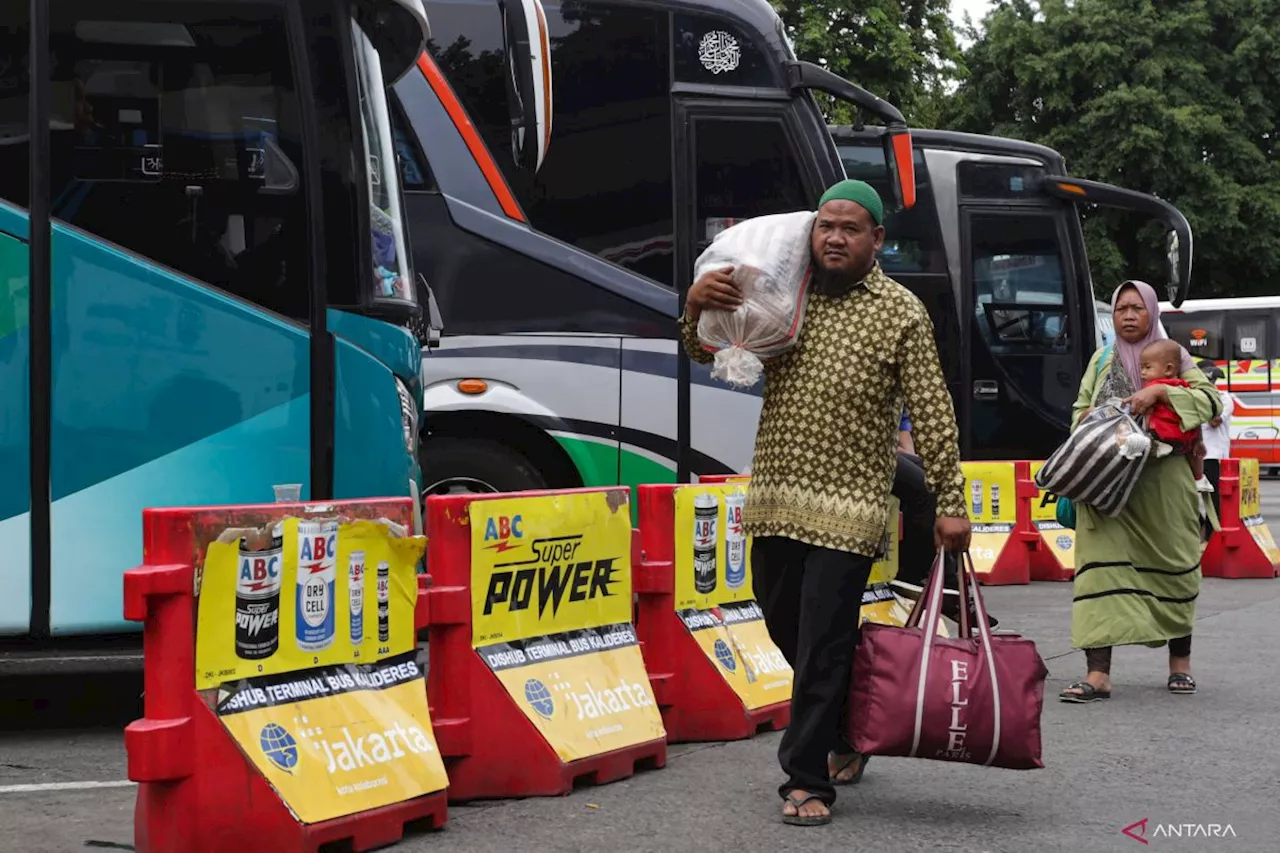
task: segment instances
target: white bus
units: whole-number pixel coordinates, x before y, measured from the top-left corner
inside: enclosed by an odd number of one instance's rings
[[[1186,347],[1197,360],[1212,361],[1225,375],[1217,384],[1233,396],[1234,411],[1230,424],[1232,458],[1257,458],[1264,472],[1276,473],[1280,465],[1280,405],[1276,399],[1280,389],[1280,296],[1186,300],[1178,309],[1161,302],[1162,319],[1168,335]]]

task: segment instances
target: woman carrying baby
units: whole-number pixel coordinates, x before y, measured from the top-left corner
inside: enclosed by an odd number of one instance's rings
[[[1196,684],[1190,673],[1191,636],[1201,579],[1201,503],[1191,466],[1176,454],[1151,454],[1123,509],[1114,517],[1105,516],[1086,504],[1076,505],[1076,561],[1072,615],[1072,646],[1086,650],[1087,677],[1063,690],[1059,698],[1065,702],[1086,703],[1110,698],[1112,688],[1110,669],[1112,647],[1119,645],[1169,646],[1168,691],[1179,694],[1195,693]],[[1111,302],[1117,340],[1095,353],[1085,371],[1073,413],[1073,430],[1094,407],[1114,397],[1124,400],[1137,418],[1165,405],[1176,418],[1182,433],[1189,434],[1218,415],[1222,404],[1215,388],[1179,347],[1177,382],[1143,382],[1142,352],[1150,343],[1167,338],[1159,322],[1158,297],[1147,283],[1127,280],[1116,291]]]

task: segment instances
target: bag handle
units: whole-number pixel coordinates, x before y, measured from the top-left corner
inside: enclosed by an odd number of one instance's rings
[[[939,601],[938,610],[940,614],[944,583],[945,551],[940,547],[932,565],[923,593],[916,601],[909,615],[904,627],[909,628],[919,627],[923,619],[925,625],[935,632],[937,627],[936,622],[928,613],[932,610],[936,597]]]
[[[945,600],[945,566],[948,553],[960,560],[960,552],[947,552],[944,548],[940,548],[935,559],[923,593],[917,600],[904,627],[911,628],[920,627],[922,621],[929,630],[934,633],[938,631],[941,621],[942,604]],[[960,600],[959,617],[960,637],[972,637],[971,618],[963,582],[958,589]],[[963,572],[957,571],[958,579],[963,579]],[[936,599],[937,607],[933,608]]]
[[[993,698],[993,734],[991,751],[983,766],[991,766],[999,752],[1002,732],[1002,694],[1000,680],[996,669],[991,630],[984,598],[981,593],[977,574],[970,555],[966,549],[960,568],[962,590],[971,591],[979,638],[983,652],[984,663],[987,669]],[[962,593],[961,607],[967,612],[967,595]]]

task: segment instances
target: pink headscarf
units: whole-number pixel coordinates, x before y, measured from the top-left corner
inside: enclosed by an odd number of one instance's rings
[[[1158,298],[1153,288],[1147,283],[1136,280],[1129,280],[1124,282],[1114,291],[1111,302],[1113,313],[1121,293],[1128,287],[1133,287],[1142,298],[1149,315],[1150,324],[1147,334],[1140,341],[1129,343],[1119,336],[1118,329],[1114,345],[1116,354],[1133,384],[1134,390],[1142,388],[1140,354],[1144,348],[1155,341],[1168,338],[1159,321],[1160,312]],[[1180,373],[1185,373],[1197,366],[1186,349],[1180,347],[1182,359]]]

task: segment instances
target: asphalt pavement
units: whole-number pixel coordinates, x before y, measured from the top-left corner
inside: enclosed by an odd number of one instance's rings
[[[468,853],[718,850],[1021,853],[1139,851],[1141,842],[1122,835],[1122,829],[1146,818],[1147,850],[1212,852],[1280,851],[1280,722],[1280,671],[1273,656],[1280,645],[1280,581],[1206,581],[1201,596],[1193,657],[1200,690],[1195,696],[1172,696],[1165,690],[1165,651],[1129,647],[1115,652],[1113,699],[1085,707],[1058,703],[1055,693],[1083,673],[1083,657],[1069,642],[1070,584],[1045,584],[987,589],[987,601],[1006,626],[1034,639],[1050,670],[1043,721],[1045,770],[1005,771],[921,761],[875,758],[859,787],[842,789],[831,826],[795,828],[779,823],[777,733],[733,743],[671,746],[668,767],[564,797],[503,801],[451,807],[447,830],[407,838],[394,851]],[[126,780],[122,727],[141,714],[141,676],[129,658],[104,659],[87,654],[55,665],[0,655],[0,852],[132,850],[134,789]],[[1263,512],[1280,535],[1280,481],[1263,481]]]

